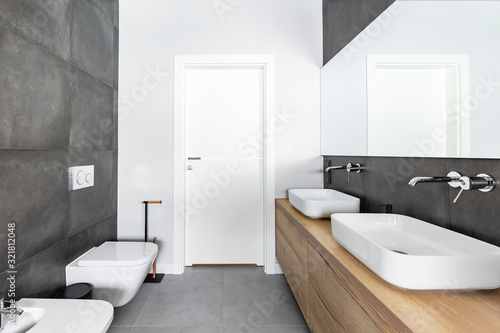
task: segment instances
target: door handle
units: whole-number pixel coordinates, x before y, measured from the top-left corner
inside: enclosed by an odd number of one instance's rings
[[[187,160],[201,160],[201,157],[188,157]]]

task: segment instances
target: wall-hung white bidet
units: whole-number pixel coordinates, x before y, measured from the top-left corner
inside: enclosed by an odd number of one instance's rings
[[[115,307],[119,307],[125,305],[136,295],[144,280],[150,270],[158,252],[158,247],[156,244],[147,242],[115,242],[108,241],[99,246],[93,248],[66,266],[66,285],[83,282],[87,282],[93,284],[93,298],[108,301]]]

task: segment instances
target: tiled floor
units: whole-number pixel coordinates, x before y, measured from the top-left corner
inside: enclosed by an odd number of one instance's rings
[[[309,333],[306,323],[283,275],[266,275],[261,267],[198,267],[186,269],[184,275],[166,275],[160,284],[144,284],[135,298],[128,304],[115,310],[115,318],[108,333],[238,333]]]

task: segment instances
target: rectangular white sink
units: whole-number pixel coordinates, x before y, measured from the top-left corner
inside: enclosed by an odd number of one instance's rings
[[[359,213],[360,202],[359,198],[354,197],[341,192],[329,189],[289,189],[289,203],[303,214],[314,219],[323,218],[328,218],[333,213]]]
[[[495,289],[500,287],[500,248],[482,241],[461,234],[408,216],[393,214],[331,214],[332,235],[341,245],[384,280],[397,286],[409,289],[431,290],[436,289]]]

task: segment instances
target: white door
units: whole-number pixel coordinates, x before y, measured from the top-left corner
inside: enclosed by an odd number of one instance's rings
[[[263,265],[264,254],[264,154],[262,141],[264,106],[264,70],[263,66],[227,65],[194,65],[184,67],[185,156],[186,161],[185,176],[185,228],[186,235],[185,260],[187,267],[196,264],[252,264]]]

